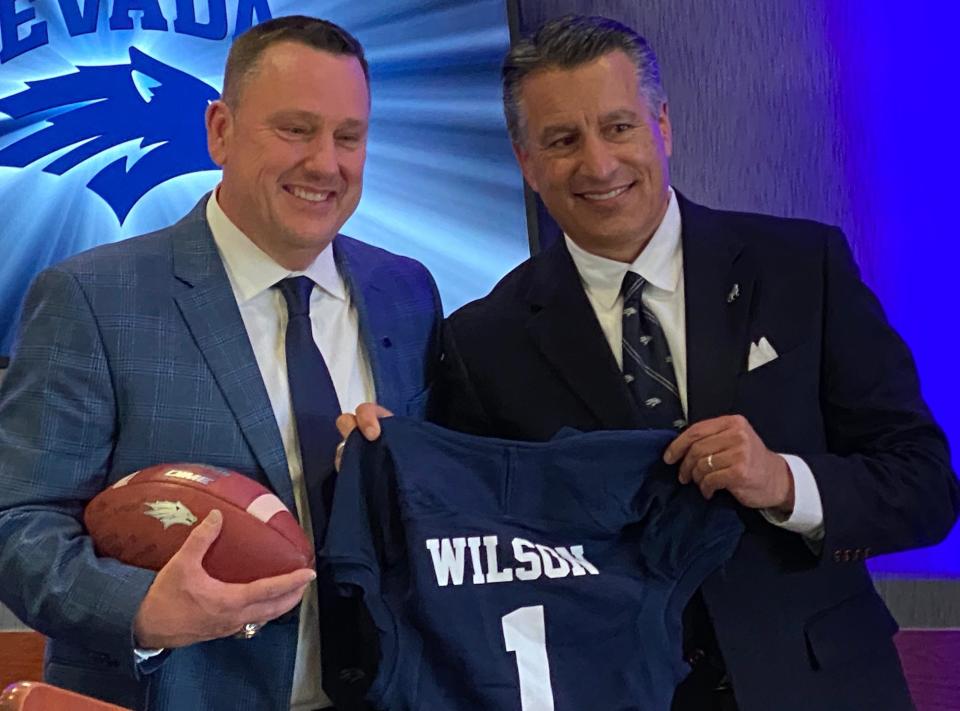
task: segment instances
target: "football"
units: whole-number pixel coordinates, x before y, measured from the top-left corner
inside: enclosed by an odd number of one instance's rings
[[[84,513],[84,522],[98,555],[117,559],[127,564],[158,571],[178,550],[193,529],[215,508],[224,516],[221,532],[206,554],[203,564],[209,575],[224,582],[243,583],[314,566],[314,548],[295,518],[278,497],[256,481],[233,471],[199,464],[175,463],[155,465],[135,472],[121,479],[89,501]]]

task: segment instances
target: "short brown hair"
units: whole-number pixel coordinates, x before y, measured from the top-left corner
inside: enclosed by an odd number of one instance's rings
[[[369,71],[363,48],[357,39],[344,29],[329,21],[301,15],[293,15],[275,18],[253,26],[238,37],[230,48],[225,68],[222,97],[227,104],[235,105],[246,81],[256,69],[260,57],[268,47],[281,42],[294,42],[336,55],[353,56],[359,61],[369,88]]]

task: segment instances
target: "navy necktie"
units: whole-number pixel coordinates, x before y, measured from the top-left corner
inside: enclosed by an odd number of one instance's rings
[[[686,424],[681,404],[668,343],[660,325],[653,313],[642,304],[641,297],[646,281],[638,274],[628,271],[624,277],[621,292],[623,297],[622,342],[623,370],[624,378],[639,407],[643,423],[649,428],[670,429],[682,429]]]
[[[314,339],[310,316],[310,296],[315,284],[308,276],[286,278],[277,284],[287,303],[288,319],[285,340],[286,361],[293,416],[296,425],[302,462],[303,477],[306,485],[313,531],[318,550],[323,544],[335,477],[334,460],[336,447],[341,439],[334,423],[341,412],[340,403],[325,361]]]

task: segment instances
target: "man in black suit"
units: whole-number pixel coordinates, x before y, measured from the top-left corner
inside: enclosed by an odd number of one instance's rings
[[[511,49],[504,66],[504,100],[508,125],[523,175],[564,231],[564,239],[509,273],[488,296],[459,310],[446,322],[444,363],[433,396],[435,420],[453,429],[511,439],[548,440],[564,426],[582,430],[676,427],[680,432],[663,457],[679,464],[679,479],[710,498],[720,492],[737,500],[746,532],[734,557],[704,585],[687,621],[686,654],[693,671],[676,696],[674,709],[895,710],[913,708],[891,637],[897,626],[875,591],[863,560],[870,556],[938,542],[956,520],[960,498],[944,438],[921,398],[912,357],[861,280],[844,237],[837,229],[807,221],[716,211],[692,203],[669,186],[671,127],[655,55],[644,40],[629,28],[602,18],[569,17],[551,22]],[[370,409],[357,413],[366,434],[376,425]]]

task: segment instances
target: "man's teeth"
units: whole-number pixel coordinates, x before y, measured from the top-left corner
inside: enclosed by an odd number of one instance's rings
[[[313,192],[297,187],[292,187],[291,192],[297,197],[312,202],[323,202],[328,198],[332,191],[322,192]]]
[[[618,196],[624,193],[630,186],[628,185],[603,193],[583,193],[583,197],[587,199],[596,201],[607,200]]]

